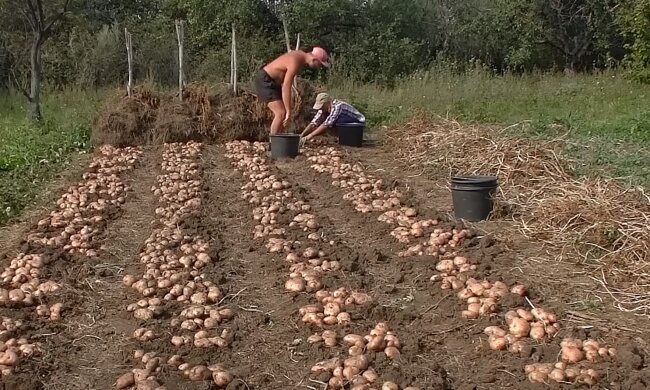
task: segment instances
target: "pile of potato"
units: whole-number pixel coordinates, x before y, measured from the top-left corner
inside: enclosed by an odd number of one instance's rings
[[[351,315],[344,310],[351,306],[356,305],[363,306],[372,303],[372,298],[368,294],[360,292],[353,292],[345,288],[340,288],[332,292],[324,290],[316,290],[315,295],[319,302],[319,304],[305,306],[299,309],[299,313],[302,317],[302,321],[307,324],[312,324],[317,326],[332,325],[336,324],[346,326],[351,323]]]
[[[466,257],[462,256],[455,256],[452,258],[444,258],[437,263],[436,268],[440,273],[432,276],[430,280],[435,283],[440,282],[441,286],[441,289],[446,290],[450,289],[457,290],[461,289],[465,286],[468,279],[469,278],[468,273],[476,270],[477,266],[470,263]]]
[[[36,354],[40,353],[42,348],[39,344],[30,343],[27,338],[15,338],[17,334],[24,326],[22,321],[13,319],[8,317],[2,317],[0,324],[0,378],[11,374],[14,368],[19,364],[21,360]]]
[[[556,363],[538,363],[530,364],[525,366],[525,372],[529,380],[534,383],[549,383],[549,381],[558,382],[568,382],[578,384],[584,384],[589,386],[593,386],[597,384],[600,378],[599,374],[596,370],[577,367],[575,366],[569,366],[564,362]]]
[[[121,174],[134,168],[135,163],[142,153],[142,149],[133,147],[119,148],[106,145],[100,148],[100,155],[94,158],[78,184],[69,188],[56,202],[58,209],[50,213],[48,217],[39,221],[37,226],[46,232],[36,232],[28,235],[28,241],[33,244],[61,248],[70,253],[79,253],[86,256],[92,257],[97,255],[94,245],[94,238],[101,233],[110,207],[117,207],[124,203],[128,188],[120,179]]]
[[[136,148],[117,149],[106,145],[100,149],[100,155],[94,158],[78,184],[69,188],[57,201],[57,210],[51,212],[49,216],[38,222],[39,232],[28,233],[27,240],[30,244],[63,249],[71,253],[80,253],[87,256],[95,256],[94,237],[102,231],[108,206],[118,206],[123,203],[127,188],[121,181],[118,175],[133,168],[135,162],[142,152]],[[19,306],[30,306],[45,298],[48,294],[57,292],[60,288],[54,281],[44,281],[40,279],[43,267],[52,261],[52,257],[43,253],[20,253],[13,257],[0,275],[3,288],[0,288],[0,305]],[[60,316],[60,310],[54,305],[54,313],[46,315],[56,321]],[[46,316],[44,307],[39,307],[39,315]]]
[[[165,387],[160,385],[156,375],[166,368],[165,365],[174,370],[180,370],[187,379],[193,382],[198,382],[211,380],[219,388],[225,388],[233,381],[233,376],[219,364],[214,364],[206,366],[201,364],[197,365],[186,363],[180,355],[173,355],[166,361],[155,352],[150,352],[146,353],[142,350],[136,350],[134,353],[134,359],[142,361],[146,368],[141,369],[134,369],[127,373],[119,377],[114,385],[114,389],[124,389],[133,388],[136,390],[165,390]]]
[[[316,375],[321,379],[327,380],[329,388],[336,389],[367,390],[373,389],[372,385],[378,385],[379,376],[371,366],[371,357],[365,352],[382,352],[391,360],[399,359],[401,346],[397,336],[389,330],[387,324],[379,323],[365,336],[353,334],[348,334],[343,337],[343,341],[348,350],[348,358],[338,357],[319,362],[311,368],[312,374]],[[337,334],[333,331],[324,331],[323,333],[310,336],[308,341],[313,344],[323,344],[328,347],[335,347],[337,343]],[[399,389],[398,385],[392,382],[384,382],[380,389]],[[403,390],[419,390],[415,387],[408,387]]]
[[[498,350],[503,350],[507,348],[514,353],[520,353],[526,344],[524,339],[529,338],[539,342],[547,338],[553,338],[561,328],[556,315],[548,311],[541,308],[535,308],[531,310],[521,309],[506,312],[505,319],[508,326],[508,331],[496,326],[490,326],[486,328],[484,332],[489,336],[489,344],[491,349]]]
[[[358,164],[353,165],[343,162],[341,152],[331,147],[318,149],[309,153],[308,160],[313,163],[310,167],[320,173],[326,173],[330,174],[333,180],[331,185],[342,188],[351,190],[343,196],[344,200],[352,202],[356,210],[363,213],[382,211],[398,208],[401,206],[401,198],[403,195],[397,190],[386,190],[382,180],[365,173],[362,166]]]
[[[380,211],[384,213],[378,217],[378,221],[393,225],[398,225],[390,234],[401,243],[410,243],[413,239],[429,236],[428,240],[410,247],[398,254],[403,257],[430,255],[433,256],[450,252],[455,250],[465,238],[471,237],[469,230],[458,230],[446,231],[442,229],[435,229],[431,234],[429,229],[438,225],[439,221],[432,219],[417,220],[418,211],[414,208],[406,207],[402,205],[401,199],[403,195],[397,190],[388,191],[384,188],[383,181],[365,173],[361,165],[344,163],[341,152],[331,147],[317,149],[308,153],[312,168],[318,172],[331,174],[333,180],[332,185],[343,188],[348,188],[352,190],[344,194],[343,198],[353,203],[356,210],[364,213]]]
[[[461,289],[457,294],[459,298],[467,302],[468,308],[461,313],[464,319],[475,319],[480,316],[489,315],[497,312],[498,306],[498,300],[509,293],[508,287],[504,283],[499,281],[492,283],[486,280],[478,281],[474,278],[470,278],[465,281],[465,288]]]
[[[48,281],[42,282],[40,278],[42,268],[51,261],[49,256],[41,254],[30,254],[20,253],[11,259],[9,265],[0,275],[4,288],[0,288],[0,305],[7,306],[29,306],[34,305],[37,300],[43,298],[47,295],[55,292],[59,290],[60,286],[52,281]]]
[[[608,347],[599,343],[597,340],[589,339],[583,341],[575,338],[565,338],[561,343],[561,361],[569,363],[577,363],[584,360],[592,363],[610,357],[616,356],[616,349]]]
[[[460,246],[463,241],[471,237],[471,232],[466,229],[457,230],[453,228],[450,232],[440,228],[436,228],[429,236],[427,240],[412,246],[398,255],[403,257],[412,256],[419,256],[423,255],[434,256],[442,255],[455,252]]]

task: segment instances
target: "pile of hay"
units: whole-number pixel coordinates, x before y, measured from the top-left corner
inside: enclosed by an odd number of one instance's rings
[[[135,90],[132,97],[116,95],[107,101],[95,122],[92,133],[92,141],[98,145],[107,143],[120,146],[195,140],[210,142],[219,142],[244,139],[249,140],[267,140],[272,116],[266,105],[259,102],[255,94],[247,89],[242,89],[235,95],[229,86],[225,85],[212,90],[205,84],[190,84],[184,91],[182,102],[177,96],[159,95],[149,89],[142,87]],[[294,113],[293,124],[300,131],[311,118],[311,107],[315,98],[316,91],[313,85],[304,80],[299,80],[294,98],[294,107],[300,109]]]
[[[448,179],[452,175],[488,174],[498,176],[500,185],[495,212],[513,219],[523,234],[544,242],[557,259],[579,260],[586,266],[591,267],[606,292],[612,296],[621,310],[650,314],[650,198],[642,188],[628,188],[614,180],[586,178],[577,180],[571,173],[571,160],[562,154],[563,140],[527,140],[510,135],[507,131],[468,125],[442,119],[435,121],[419,118],[408,123],[387,130],[385,147],[398,156],[398,161],[433,177]]]
[[[147,87],[137,87],[133,92],[131,97],[115,94],[106,101],[94,123],[91,138],[96,145],[108,144],[119,146],[135,145],[144,143],[149,130],[154,122],[161,104],[160,96]]]

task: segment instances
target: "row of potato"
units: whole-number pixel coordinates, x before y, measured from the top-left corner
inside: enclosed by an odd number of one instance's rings
[[[220,288],[208,279],[204,272],[212,263],[208,238],[199,232],[188,232],[181,227],[186,220],[200,216],[203,199],[203,176],[200,164],[202,144],[194,142],[165,144],[162,154],[161,173],[156,178],[156,183],[151,189],[158,202],[155,212],[157,219],[152,232],[145,241],[139,257],[144,268],[141,276],[127,275],[123,276],[123,283],[141,296],[140,300],[127,306],[126,310],[144,325],[134,331],[133,338],[143,343],[161,339],[177,348],[188,346],[205,349],[228,347],[234,338],[234,333],[229,327],[221,327],[234,317],[234,311],[228,307],[220,305],[224,297]],[[135,360],[142,363],[143,367],[133,369],[117,378],[115,389],[164,390],[158,374],[167,367],[180,371],[189,381],[198,382],[210,380],[219,388],[225,388],[233,379],[233,375],[220,364],[193,364],[185,361],[181,355],[175,354],[167,358],[159,354],[139,349],[133,352]],[[173,334],[166,334],[155,329],[162,316],[166,317]]]
[[[290,275],[285,284],[285,291],[295,294],[306,292],[313,295],[317,303],[301,307],[298,311],[303,323],[320,330],[307,339],[312,344],[328,348],[343,346],[347,348],[347,358],[335,358],[317,363],[310,371],[331,389],[369,390],[374,389],[399,389],[397,384],[388,381],[380,382],[380,376],[372,367],[372,353],[384,353],[388,359],[399,359],[401,346],[398,338],[385,324],[379,323],[366,337],[345,332],[345,328],[354,322],[348,310],[371,303],[372,297],[361,291],[352,291],[344,287],[330,291],[324,288],[320,277],[325,273],[338,271],[341,263],[328,257],[327,249],[337,244],[322,232],[318,217],[309,204],[294,197],[291,183],[274,173],[270,162],[266,159],[267,145],[262,143],[251,143],[244,141],[227,143],[227,155],[233,165],[248,181],[242,188],[242,198],[254,206],[253,219],[258,222],[253,233],[255,238],[266,238],[265,246],[270,253],[282,254],[289,267]],[[305,238],[304,242],[288,240],[287,235],[291,228],[301,232]],[[339,344],[340,334],[345,344]],[[416,390],[416,387],[405,387],[409,390]]]
[[[55,294],[61,290],[61,286],[53,280],[44,280],[45,267],[60,257],[59,252],[91,257],[97,255],[99,236],[103,233],[107,219],[111,218],[111,211],[117,211],[125,201],[128,188],[122,180],[122,175],[133,169],[142,152],[140,148],[117,148],[104,145],[92,159],[79,182],[71,186],[56,200],[56,209],[50,212],[48,216],[40,220],[37,225],[26,237],[28,251],[19,253],[9,259],[8,264],[0,274],[0,305],[12,308],[36,306],[34,310],[35,317],[42,317],[50,321],[60,321],[64,307],[62,302],[50,302],[57,299]],[[10,375],[16,366],[23,360],[42,352],[42,346],[20,336],[29,326],[24,321],[3,317],[0,329],[0,376]]]
[[[404,207],[400,202],[401,194],[395,190],[388,192],[382,190],[382,180],[366,174],[362,165],[346,162],[341,151],[331,147],[308,151],[311,167],[318,172],[331,174],[332,185],[350,190],[342,198],[352,201],[356,210],[363,213],[372,212],[382,212],[377,220],[399,226],[391,233],[400,243],[410,243],[415,239],[426,236],[426,229],[433,229],[426,241],[411,246],[400,256],[414,256],[431,255],[438,259],[436,266],[437,273],[431,277],[432,282],[439,283],[441,288],[457,290],[457,296],[469,306],[462,313],[463,319],[474,320],[481,316],[496,317],[500,311],[499,300],[509,293],[524,297],[528,294],[524,285],[507,286],[502,281],[475,280],[477,266],[466,257],[457,255],[462,241],[472,236],[467,229],[444,231],[437,220],[417,220],[418,210]],[[587,367],[583,363],[593,363],[616,356],[616,349],[590,339],[584,340],[564,338],[561,343],[561,352],[557,363],[538,363],[526,365],[524,372],[529,380],[536,383],[569,382],[576,384],[595,385],[601,377],[595,369]],[[488,326],[485,330],[490,348],[494,350],[508,350],[513,353],[521,353],[531,340],[538,343],[553,342],[560,329],[560,324],[556,315],[546,309],[532,307],[531,311],[524,308],[508,311],[505,315],[505,329],[499,326]]]

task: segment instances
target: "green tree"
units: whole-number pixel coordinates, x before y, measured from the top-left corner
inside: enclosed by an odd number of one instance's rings
[[[44,7],[43,0],[15,0],[7,1],[5,0],[2,5],[2,9],[14,11],[14,15],[19,14],[22,18],[28,27],[28,31],[31,32],[31,41],[29,51],[30,75],[29,91],[21,85],[17,83],[17,85],[21,90],[30,103],[28,113],[28,117],[33,120],[39,120],[42,118],[40,102],[42,75],[42,48],[46,41],[56,34],[56,30],[57,24],[64,18],[71,0],[64,0],[59,4],[51,5],[49,9]]]
[[[650,0],[628,0],[623,4],[618,15],[620,24],[629,41],[627,46],[628,52],[626,58],[626,62],[632,75],[637,79],[643,82],[650,82]]]

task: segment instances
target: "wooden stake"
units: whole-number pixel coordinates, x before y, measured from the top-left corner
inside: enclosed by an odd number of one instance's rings
[[[232,27],[232,46],[231,75],[231,79],[233,87],[233,92],[237,95],[237,58],[236,39],[236,35],[235,26],[233,22]]]
[[[299,32],[297,35],[296,49],[294,50],[300,50],[301,41],[301,37]]]
[[[132,36],[125,27],[125,40],[127,52],[128,66],[128,77],[127,90],[127,94],[130,98],[132,96],[133,80],[133,53],[132,40]]]
[[[282,20],[285,38],[286,46],[287,48],[287,52],[290,52],[291,50],[289,34],[287,25],[286,20],[283,16]]]
[[[183,102],[183,92],[185,83],[184,76],[183,62],[184,52],[184,21],[180,20],[176,20],[175,24],[178,44],[178,51],[179,73],[179,100]]]

